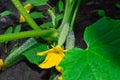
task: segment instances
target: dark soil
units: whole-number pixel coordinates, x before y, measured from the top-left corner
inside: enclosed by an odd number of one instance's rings
[[[79,9],[77,17],[75,23],[74,31],[75,33],[76,43],[76,47],[86,48],[86,44],[84,43],[83,36],[84,31],[86,27],[86,26],[90,25],[96,21],[101,18],[98,14],[98,10],[102,9],[105,10],[107,16],[112,17],[110,18],[120,19],[120,8],[118,8],[116,7],[116,3],[120,3],[120,0],[86,0],[86,1],[82,3]],[[35,65],[31,64],[26,60],[25,59],[13,66],[0,72],[0,80],[48,80],[49,74],[50,74],[50,70],[42,70]],[[11,9],[15,12],[14,13],[12,16],[8,16],[4,18],[0,19],[0,33],[2,34],[5,30],[5,29],[11,25],[14,27],[17,23],[19,21],[15,21],[18,19],[19,15],[15,8],[14,7],[11,3],[10,0],[1,0],[0,3],[1,7],[0,8],[0,12],[1,12],[7,9]],[[2,48],[4,44],[1,44],[0,47],[0,58],[6,58],[7,54]],[[13,41],[8,43],[7,48],[8,52],[10,51],[11,47],[15,42]],[[22,30],[28,30],[31,28],[26,27],[25,29],[23,26]],[[19,40],[19,42],[20,44],[24,42],[26,40]],[[41,23],[45,21],[45,19],[40,21],[42,22]],[[43,11],[44,10],[47,8],[43,7]]]

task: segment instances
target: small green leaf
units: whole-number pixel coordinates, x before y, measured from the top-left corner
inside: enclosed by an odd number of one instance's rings
[[[62,20],[62,19],[64,15],[62,14],[56,14],[55,23],[57,27],[59,25],[59,21]]]
[[[61,67],[63,67],[63,80],[119,80],[120,78],[120,20],[116,20],[105,17],[104,17],[92,25],[86,28],[84,35],[84,39],[87,44],[87,49],[85,50],[83,50],[79,48],[75,48],[68,51],[63,59],[60,64]]]
[[[6,59],[5,58],[4,65],[5,67],[9,67],[13,65],[18,62],[24,58],[22,54],[27,50],[31,48],[33,46],[39,43],[37,41],[35,38],[31,38],[29,39],[22,45],[17,49],[11,53],[10,54]]]
[[[6,34],[12,33],[13,29],[11,25],[10,27],[8,27],[6,31],[3,33]]]
[[[58,21],[62,19],[64,15],[62,14],[57,14],[56,17],[56,21]]]
[[[53,26],[52,22],[47,22],[42,24],[41,23],[40,28],[52,28]]]
[[[9,27],[8,27],[6,31],[3,33],[6,34],[12,33],[13,29],[13,27],[11,26]],[[7,41],[4,43],[7,44],[9,42]],[[3,39],[3,38],[2,37],[2,39]]]
[[[62,12],[64,9],[64,4],[62,0],[59,0],[58,7],[60,12]]]
[[[38,65],[45,59],[45,56],[42,57],[38,56],[37,55],[38,52],[40,52],[44,51],[48,49],[48,45],[46,44],[40,43],[38,43],[36,44],[29,49],[25,51],[23,55],[27,58],[30,62],[35,64]]]
[[[116,3],[115,6],[118,8],[120,8],[120,3]]]
[[[21,28],[21,25],[17,25],[14,31],[14,33],[20,32]]]
[[[0,17],[2,17],[12,14],[12,11],[8,10],[5,11],[1,13],[0,12]]]
[[[31,4],[34,6],[39,6],[46,5],[48,0],[28,0],[24,3],[26,4],[30,3]]]
[[[32,12],[31,14],[30,12],[31,17],[35,19],[43,17],[43,13],[41,12]]]
[[[102,17],[106,16],[106,14],[104,10],[98,10],[98,15]]]

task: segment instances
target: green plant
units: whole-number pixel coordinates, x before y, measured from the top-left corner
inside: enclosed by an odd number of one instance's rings
[[[12,14],[12,11],[8,10],[5,10],[7,11],[2,11],[4,12],[0,13],[0,18],[3,17],[7,16],[8,15]]]
[[[24,17],[26,21],[33,30],[29,31],[21,32],[19,32],[20,28],[15,29],[15,33],[9,33],[12,29],[5,31],[9,34],[0,35],[0,42],[2,42],[19,39],[29,37],[33,37],[29,39],[26,42],[18,48],[13,51],[5,60],[4,63],[4,67],[9,67],[13,65],[19,61],[24,58],[26,58],[32,63],[44,69],[51,68],[51,75],[50,80],[81,80],[119,80],[120,70],[119,62],[120,58],[120,42],[120,20],[111,19],[106,16],[103,10],[99,10],[98,14],[104,17],[99,20],[85,29],[84,35],[84,39],[87,45],[87,49],[75,48],[75,45],[74,47],[75,39],[73,29],[75,20],[80,3],[84,0],[58,0],[57,6],[53,7],[51,7],[48,3],[47,5],[47,0],[28,0],[23,4],[28,4],[28,3],[32,4],[33,7],[45,5],[49,6],[48,11],[49,16],[50,14],[51,20],[51,21],[38,25],[34,20],[34,18],[40,18],[44,17],[44,13],[40,12],[32,12],[28,14],[22,5],[19,0],[11,0],[18,10]],[[41,40],[44,39],[45,41]],[[42,30],[45,29],[47,30]],[[52,49],[51,47],[52,44]]]

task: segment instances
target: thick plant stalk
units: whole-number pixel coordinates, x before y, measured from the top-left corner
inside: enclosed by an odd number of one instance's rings
[[[25,19],[28,23],[30,26],[31,27],[35,30],[41,30],[37,24],[36,23],[26,11],[22,5],[19,0],[11,0],[13,4],[14,4],[17,9],[18,11],[19,9],[19,12],[23,15]]]
[[[0,35],[0,42],[10,41],[13,40],[25,38],[29,37],[33,37],[40,36],[40,37],[45,39],[46,40],[51,40],[55,39],[58,34],[58,31],[56,30],[41,30],[43,31],[39,30],[34,30],[30,31],[26,31],[24,32],[14,33],[8,34]]]

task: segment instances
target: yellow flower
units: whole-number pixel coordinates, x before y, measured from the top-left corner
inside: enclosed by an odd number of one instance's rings
[[[53,47],[53,48],[43,52],[40,52],[36,55],[41,56],[47,55],[45,59],[39,66],[40,68],[47,69],[55,66],[56,69],[60,72],[62,72],[62,68],[59,66],[58,65],[63,58],[64,56],[64,52],[65,52],[67,51],[63,49],[59,46],[55,46],[57,47]]]
[[[0,59],[0,70],[4,69],[3,68],[3,59]]]
[[[26,6],[24,7],[27,12],[28,13],[29,13],[32,7],[32,5],[30,4],[26,4],[28,5],[24,5]],[[21,23],[25,22],[25,18],[21,15],[20,14],[20,18],[19,22]]]

